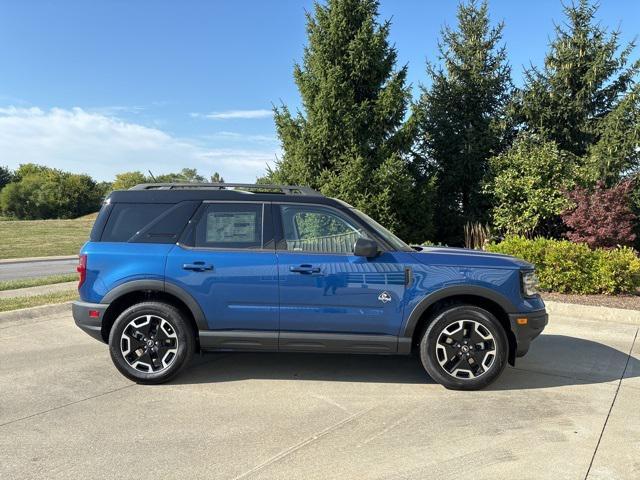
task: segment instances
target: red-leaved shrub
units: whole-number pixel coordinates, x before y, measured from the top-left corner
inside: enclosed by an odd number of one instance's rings
[[[632,190],[633,182],[629,180],[621,182],[610,188],[606,188],[603,182],[598,182],[593,190],[578,187],[566,195],[574,206],[563,213],[562,220],[569,229],[566,237],[575,242],[583,242],[594,248],[598,247],[609,248],[632,245],[636,237],[634,230],[634,224],[637,219],[630,206],[630,194]]]

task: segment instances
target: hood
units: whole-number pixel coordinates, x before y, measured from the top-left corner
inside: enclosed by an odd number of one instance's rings
[[[466,267],[502,268],[523,269],[531,269],[535,267],[531,264],[518,258],[507,255],[463,248],[443,247],[435,247],[411,246],[418,251],[409,253],[422,263],[434,265],[452,265]]]

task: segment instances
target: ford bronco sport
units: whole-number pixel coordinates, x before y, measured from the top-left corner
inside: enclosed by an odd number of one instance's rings
[[[184,368],[195,351],[255,351],[355,353],[366,354],[417,354],[429,375],[447,388],[469,390],[484,388],[499,376],[507,364],[526,353],[531,342],[547,324],[545,306],[537,292],[534,266],[516,258],[466,249],[411,247],[368,216],[347,204],[304,187],[233,184],[144,184],[125,191],[113,191],[105,201],[87,242],[81,249],[78,270],[80,300],[72,304],[75,323],[90,335],[109,345],[110,355],[118,371],[138,383],[164,383]]]

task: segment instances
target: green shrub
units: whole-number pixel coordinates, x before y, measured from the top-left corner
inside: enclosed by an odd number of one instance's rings
[[[538,238],[531,240],[521,237],[508,237],[502,243],[488,245],[487,250],[510,255],[526,260],[536,266],[541,289],[561,293],[594,294],[602,293],[607,294],[632,293],[640,284],[640,260],[633,249],[626,247],[608,250],[604,249],[591,249],[585,244],[561,240]]]
[[[632,292],[637,288],[640,281],[640,262],[635,251],[628,247],[623,247],[618,249],[608,250],[598,249],[599,254],[595,264],[596,268],[594,273],[601,292],[606,293]]]
[[[21,166],[16,172],[17,180],[5,186],[0,193],[0,208],[5,215],[18,219],[75,218],[98,210],[105,192],[96,183],[92,178],[87,175],[74,174],[33,164],[27,164]]]
[[[543,258],[544,268],[540,272],[541,285],[543,284],[547,290],[563,293],[576,293],[581,294],[600,293],[594,285],[594,268],[595,252],[591,250],[584,244],[572,243],[568,241],[555,241],[548,244]]]

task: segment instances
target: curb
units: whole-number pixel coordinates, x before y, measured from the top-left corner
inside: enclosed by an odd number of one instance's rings
[[[12,321],[37,319],[43,317],[63,314],[71,312],[71,307],[72,301],[54,304],[49,304],[33,307],[23,309],[13,310],[5,312],[0,312],[0,324]]]
[[[67,255],[65,256],[54,256],[34,257],[16,258],[4,259],[0,259],[0,264],[25,263],[37,262],[46,261],[54,261],[77,260],[79,255]]]
[[[569,317],[578,317],[583,319],[611,323],[640,325],[640,311],[616,308],[565,303],[545,300],[547,311],[550,315],[555,315]]]

